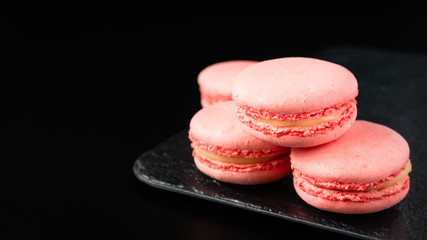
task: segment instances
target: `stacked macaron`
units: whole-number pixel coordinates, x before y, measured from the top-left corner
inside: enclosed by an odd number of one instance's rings
[[[242,71],[235,81],[232,92],[234,100],[238,106],[237,117],[247,131],[264,140],[281,146],[298,147],[307,147],[322,144],[333,140],[342,135],[353,124],[357,113],[355,97],[358,93],[357,81],[353,74],[342,66],[325,61],[310,58],[290,57],[265,61],[251,66]]]
[[[200,171],[211,177],[224,182],[247,185],[267,183],[280,179],[285,176],[290,172],[289,148],[274,145],[263,141],[253,136],[242,129],[240,124],[235,117],[235,104],[231,101],[226,102],[221,102],[204,108],[195,114],[190,123],[189,137],[192,143],[194,161]]]
[[[396,132],[385,126],[367,121],[357,120],[351,128],[341,137],[327,144],[309,148],[299,148],[291,149],[294,187],[299,196],[309,204],[320,209],[341,213],[361,214],[375,212],[386,209],[396,204],[405,197],[409,189],[409,178],[408,174],[411,170],[411,165],[409,159],[409,147],[406,141]]]
[[[232,88],[234,81],[239,73],[244,69],[249,66],[258,62],[254,61],[246,60],[233,60],[229,61],[221,62],[210,65],[202,70],[199,74],[197,80],[198,81],[201,98],[201,103],[202,107],[208,106],[218,102],[227,101],[232,101]]]
[[[298,57],[287,57],[259,62],[249,61],[230,61],[211,65],[199,74],[202,108],[191,120],[189,134],[195,162],[198,169],[207,175],[220,181],[237,184],[263,184],[281,179],[292,170],[294,187],[297,193],[305,202],[319,209],[341,213],[359,214],[377,212],[388,208],[400,202],[408,193],[410,180],[408,173],[412,170],[409,158],[409,147],[405,139],[392,129],[382,125],[366,121],[356,120],[357,108],[355,99],[358,94],[357,80],[349,70],[340,65],[318,59]],[[210,93],[218,92],[221,88],[221,97],[206,97]],[[218,101],[229,101],[222,103],[213,103]]]

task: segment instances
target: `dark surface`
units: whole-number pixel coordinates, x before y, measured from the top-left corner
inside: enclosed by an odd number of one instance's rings
[[[425,79],[410,85],[405,84],[405,79],[399,82],[389,82],[388,78],[402,72],[400,68],[376,71],[370,76],[365,68],[381,67],[382,62],[361,60],[365,66],[347,60],[358,54],[328,55],[335,46],[347,45],[373,49],[378,52],[400,52],[411,55],[427,55],[427,24],[423,18],[413,14],[409,17],[378,17],[365,22],[365,18],[334,18],[304,17],[308,22],[300,22],[300,18],[278,19],[276,28],[268,29],[256,19],[259,24],[244,29],[241,22],[229,29],[215,28],[208,25],[184,25],[180,28],[155,28],[161,17],[144,19],[125,13],[103,12],[82,14],[74,12],[70,15],[58,10],[53,17],[34,11],[33,15],[5,8],[0,19],[0,34],[2,42],[0,53],[0,181],[0,239],[55,239],[91,237],[95,238],[146,239],[148,235],[160,239],[198,239],[202,236],[212,239],[280,239],[286,237],[342,239],[345,235],[229,206],[154,188],[139,181],[133,173],[134,162],[140,155],[185,129],[194,113],[200,108],[197,75],[204,67],[215,62],[236,59],[262,60],[290,56],[341,56],[339,61],[345,62],[361,81],[359,100],[360,117],[383,123],[394,128],[410,141],[412,153],[421,154],[410,157],[418,158],[413,174],[424,174],[416,169],[421,159],[425,159],[424,126],[401,124],[409,121],[419,123],[426,118],[424,105],[418,101],[424,94]],[[405,77],[417,77],[424,66],[403,67]],[[370,81],[375,81],[379,88],[362,91]],[[382,112],[397,113],[393,119],[383,117]],[[414,182],[410,194],[421,188],[420,183]],[[425,204],[425,199],[419,199],[421,209]],[[393,62],[401,64],[398,55]],[[399,11],[409,10],[399,5]],[[398,96],[407,96],[397,102]],[[371,102],[373,98],[384,100]],[[365,79],[373,75],[376,79]],[[418,115],[407,116],[408,112]]]
[[[425,147],[427,143],[424,137],[427,133],[427,129],[422,123],[422,116],[427,116],[427,110],[425,106],[416,106],[427,93],[426,85],[427,77],[427,56],[347,47],[338,47],[321,51],[316,56],[322,59],[326,59],[340,64],[348,68],[356,74],[358,78],[360,95],[358,101],[359,118],[387,125],[394,129],[406,138],[411,148],[411,160],[414,170],[411,174],[411,189],[406,198],[394,207],[374,214],[354,215],[336,214],[318,210],[304,203],[297,195],[292,185],[292,177],[288,176],[283,180],[270,184],[255,186],[241,186],[219,182],[204,175],[195,167],[192,157],[190,143],[188,139],[188,128],[158,146],[152,150],[145,153],[135,162],[134,169],[135,174],[141,181],[155,187],[250,210],[312,226],[357,237],[380,239],[425,239],[427,235],[425,228],[427,224],[427,212],[425,207],[427,196],[427,169],[425,163]]]

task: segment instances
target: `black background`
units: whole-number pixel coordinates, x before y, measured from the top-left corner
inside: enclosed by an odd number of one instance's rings
[[[307,21],[286,21],[268,30],[261,24],[250,27],[240,24],[226,29],[221,26],[193,25],[179,28],[141,27],[131,19],[97,18],[69,19],[33,18],[24,20],[19,16],[2,17],[0,24],[2,36],[0,78],[1,116],[0,134],[2,143],[0,161],[0,238],[44,239],[50,237],[96,237],[147,238],[198,239],[202,236],[212,239],[277,239],[296,234],[303,238],[343,238],[341,235],[250,212],[152,188],[138,181],[132,173],[132,165],[138,156],[188,126],[191,117],[200,108],[197,75],[204,67],[216,62],[235,59],[263,60],[289,56],[309,56],[326,47],[346,45],[427,54],[427,21],[422,17],[414,15],[410,17],[379,17],[368,22],[362,19],[330,18],[303,18]]]

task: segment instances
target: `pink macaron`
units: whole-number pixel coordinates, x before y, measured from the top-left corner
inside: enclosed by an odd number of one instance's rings
[[[242,70],[251,65],[258,62],[247,60],[232,60],[230,61],[226,61],[213,64],[207,67],[200,72],[198,76],[198,81],[201,97],[201,103],[202,107],[203,107],[222,101],[232,101],[232,86],[234,81],[236,77]]]
[[[357,110],[355,97],[359,94],[357,81],[353,74],[346,68],[337,64],[322,60],[312,58],[296,57],[288,57],[269,60],[254,64],[246,68],[237,76],[232,91],[233,99],[237,105],[237,117],[247,131],[265,141],[278,145],[290,147],[309,147],[325,143],[333,140],[340,136],[352,126],[357,114]]]
[[[236,105],[231,101],[214,104],[203,108],[194,115],[190,123],[189,137],[192,143],[194,161],[198,169],[205,174],[213,178],[223,182],[246,185],[261,184],[278,180],[290,173],[289,148],[273,145],[256,138],[245,131],[241,129],[241,125],[235,118]]]
[[[408,174],[411,170],[411,165],[409,159],[409,146],[403,137],[393,130],[385,126],[367,121],[357,120],[354,124],[343,136],[329,143],[309,148],[296,148],[291,150],[291,161],[293,172],[294,187],[297,193],[304,201],[313,206],[320,209],[333,212],[351,214],[361,214],[377,212],[391,207],[399,202],[408,194],[410,179]]]

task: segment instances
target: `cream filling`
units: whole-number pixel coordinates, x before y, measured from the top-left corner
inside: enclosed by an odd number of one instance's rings
[[[337,111],[336,113],[329,115],[323,116],[318,118],[303,120],[292,121],[284,120],[275,120],[258,117],[258,121],[259,120],[270,125],[272,125],[278,127],[307,127],[316,125],[327,122],[336,120],[337,119],[341,116],[341,112]]]
[[[405,169],[400,172],[397,176],[392,179],[388,181],[386,181],[382,184],[374,188],[369,190],[370,191],[380,190],[393,185],[401,181],[407,177],[409,173],[410,171],[411,173],[412,167],[410,162],[408,159],[407,165],[406,163]]]
[[[224,156],[212,153],[201,148],[197,147],[195,147],[196,152],[200,155],[208,159],[219,161],[227,163],[244,164],[252,164],[268,162],[269,161],[280,158],[281,157],[285,155],[283,154],[278,154],[270,156],[256,158],[238,157],[232,157]]]

